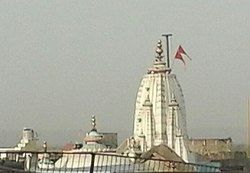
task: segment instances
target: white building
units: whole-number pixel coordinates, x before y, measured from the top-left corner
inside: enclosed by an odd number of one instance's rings
[[[134,122],[133,136],[139,147],[142,152],[147,151],[153,147],[162,144],[167,144],[167,146],[178,154],[184,161],[189,162],[193,162],[191,155],[188,148],[188,139],[186,123],[186,115],[184,99],[181,87],[177,79],[175,74],[171,74],[171,70],[169,66],[168,68],[163,58],[163,54],[162,45],[160,39],[157,44],[156,52],[156,56],[152,67],[149,68],[147,73],[143,77],[139,88],[137,94],[135,109]]]
[[[38,148],[37,142],[38,140],[37,135],[35,135],[35,133],[33,129],[29,128],[23,128],[22,135],[22,137],[20,141],[13,147],[4,148],[0,148],[0,153],[1,151],[0,158],[2,159],[7,157],[7,154],[3,152],[25,151],[36,151]]]

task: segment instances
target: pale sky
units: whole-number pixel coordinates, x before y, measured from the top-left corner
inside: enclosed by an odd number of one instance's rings
[[[33,128],[38,133],[40,140],[47,140],[49,145],[62,145],[70,141],[82,141],[85,134],[91,127],[90,122],[91,115],[95,115],[97,119],[97,128],[103,132],[118,132],[119,142],[132,134],[132,126],[136,94],[141,79],[154,60],[154,51],[156,43],[163,33],[172,33],[171,46],[171,56],[175,51],[180,43],[194,60],[187,62],[186,70],[181,62],[175,61],[173,69],[182,87],[186,101],[188,133],[190,137],[217,137],[221,138],[232,137],[235,143],[246,143],[247,100],[250,95],[250,59],[249,55],[250,37],[250,0],[191,0],[159,1],[155,0],[127,1],[94,1],[70,0],[72,1],[32,0],[1,0],[0,5],[0,146],[10,146],[15,145],[19,138],[23,127]]]

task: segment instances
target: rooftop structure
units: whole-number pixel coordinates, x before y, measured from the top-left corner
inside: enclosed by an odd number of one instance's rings
[[[96,120],[95,116],[92,116],[91,120],[92,128],[90,132],[86,133],[86,135],[84,139],[85,143],[81,149],[83,151],[95,152],[98,151],[106,151],[107,149],[106,145],[102,144],[100,141],[102,140],[103,136],[103,135],[98,132],[96,126]]]
[[[37,136],[33,129],[29,128],[25,128],[27,127],[23,128],[22,133],[22,137],[18,143],[13,147],[7,148],[0,148],[0,151],[33,151],[38,149],[40,147],[37,144],[38,140]]]
[[[85,138],[84,136],[83,142],[72,144],[74,143],[69,143],[65,145],[63,149],[64,151],[77,152],[102,152],[113,151],[116,147],[117,149],[117,133],[103,133],[98,131],[96,125],[96,118],[97,117],[93,116],[91,118],[91,123],[92,127],[90,131],[86,133]]]

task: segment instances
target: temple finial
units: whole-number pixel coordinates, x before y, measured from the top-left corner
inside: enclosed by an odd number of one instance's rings
[[[158,40],[157,46],[155,51],[157,55],[156,54],[156,59],[155,59],[158,63],[158,61],[162,61],[162,58],[165,57],[161,54],[163,53],[162,46],[162,41],[160,40]]]
[[[92,126],[92,130],[96,130],[96,119],[94,115],[92,115],[91,122]]]

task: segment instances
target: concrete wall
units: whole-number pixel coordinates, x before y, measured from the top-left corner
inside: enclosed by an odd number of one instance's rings
[[[117,148],[118,144],[117,143],[117,133],[101,133],[103,136],[102,140],[100,142],[105,145],[113,149],[116,148]]]
[[[189,142],[189,149],[193,152],[203,155],[208,154],[214,154],[220,152],[231,152],[232,150],[232,140],[231,138],[227,138],[225,139],[190,139]]]
[[[202,156],[203,157],[208,160],[221,160],[230,159],[234,157],[232,151],[232,140],[231,138],[228,138],[224,139],[190,139],[188,143],[190,151],[197,154]]]

